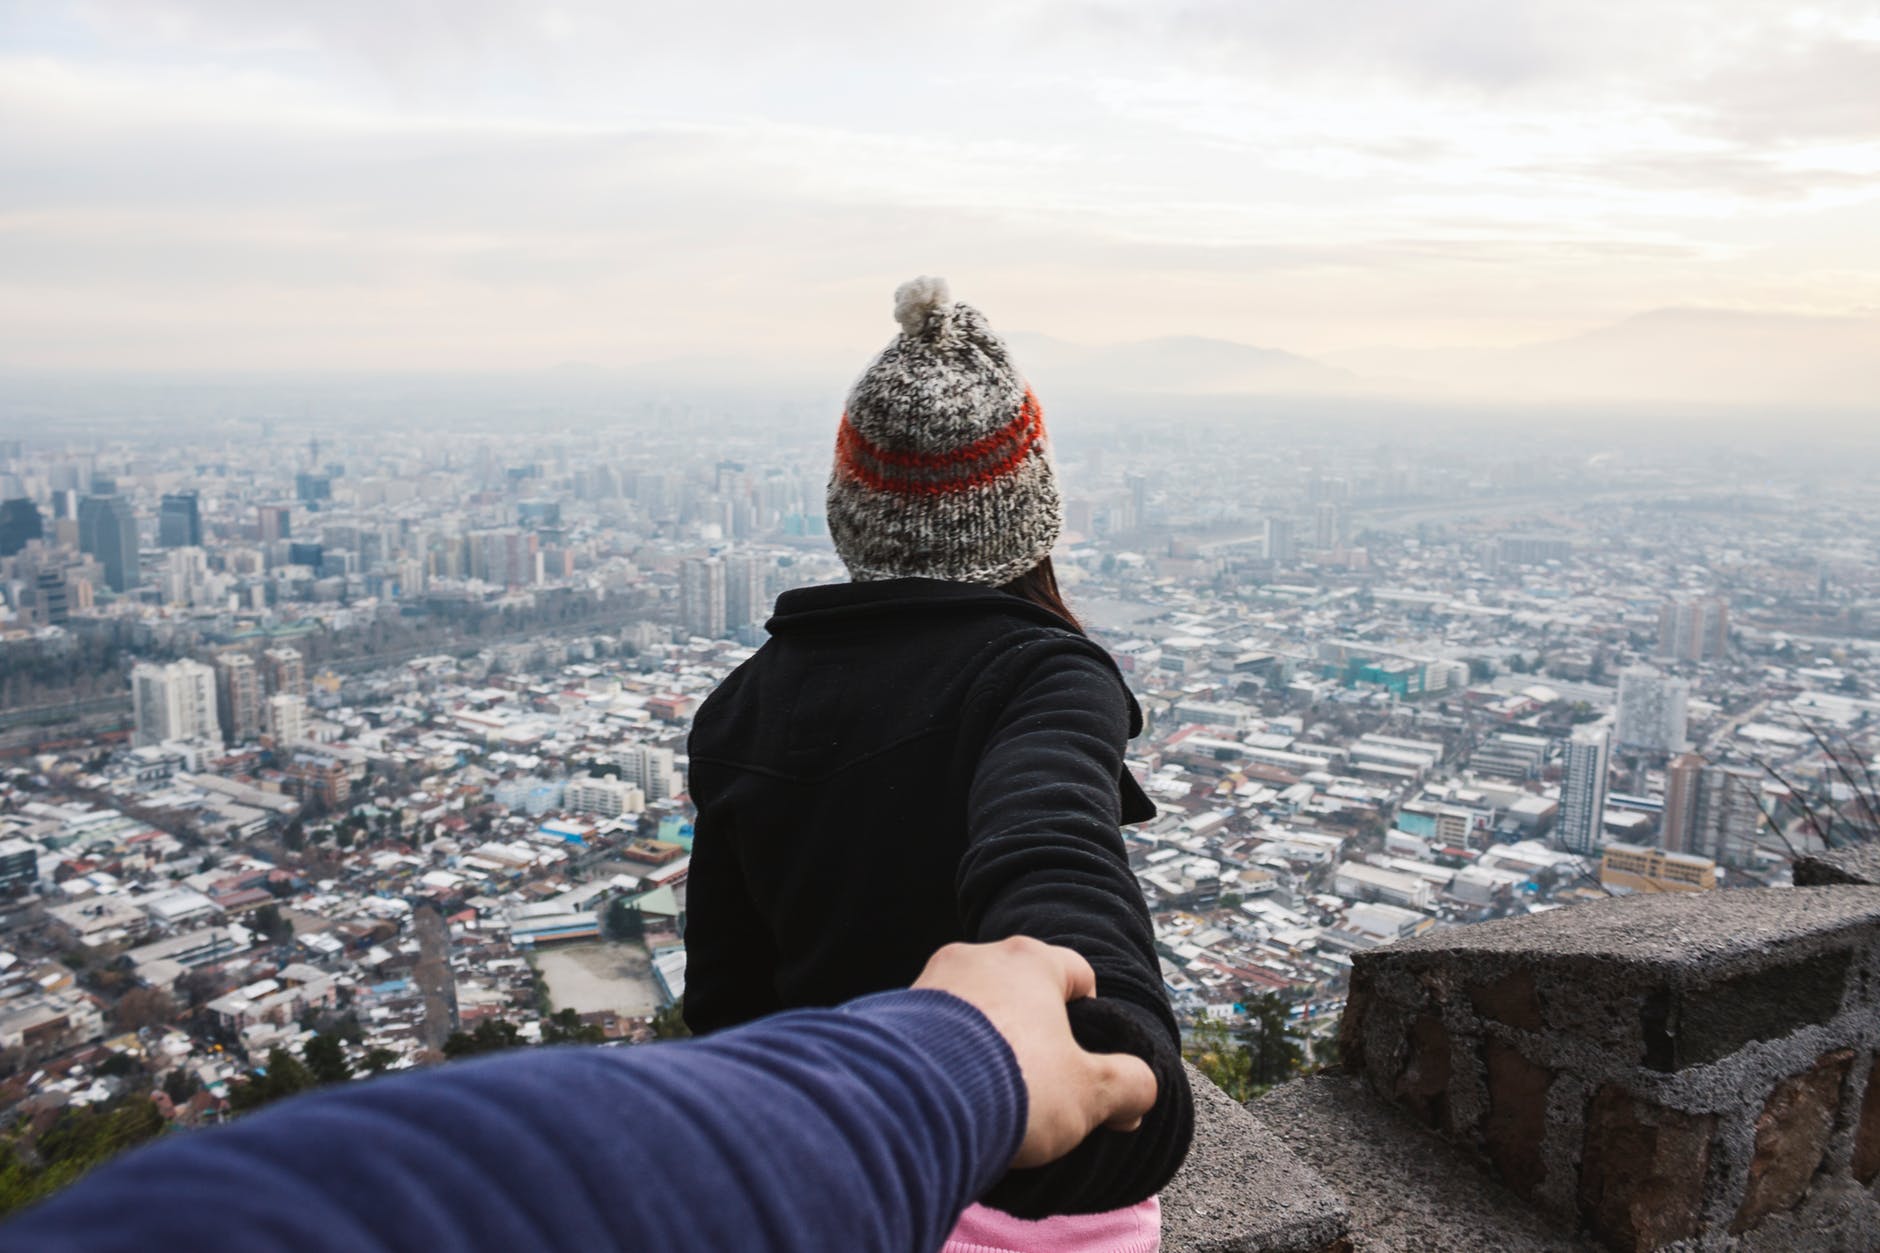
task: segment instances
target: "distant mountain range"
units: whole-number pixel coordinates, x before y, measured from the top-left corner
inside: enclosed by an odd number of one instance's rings
[[[1880,316],[1827,317],[1667,307],[1569,338],[1504,349],[1376,349],[1336,354],[1330,360],[1390,390],[1438,389],[1446,393],[1506,402],[1578,400],[1851,408],[1880,406]]]
[[[1110,391],[1173,394],[1296,393],[1345,392],[1362,388],[1363,381],[1345,370],[1293,353],[1223,340],[1197,337],[1171,337],[1094,347],[1074,344],[1039,334],[1020,332],[1007,337],[1021,368],[1042,391]]]
[[[1400,402],[1518,407],[1572,403],[1770,410],[1880,411],[1880,313],[1836,317],[1666,307],[1574,336],[1514,347],[1433,349],[1382,347],[1312,357],[1228,340],[1180,336],[1089,346],[1023,331],[1008,336],[1019,364],[1044,395],[1092,401],[1160,395],[1217,407],[1242,396],[1320,398],[1339,406]],[[258,404],[289,383],[311,394],[398,395],[407,400],[472,392],[491,409],[578,405],[616,407],[624,396],[675,404],[781,403],[814,419],[839,404],[849,382],[866,363],[866,354],[828,350],[770,359],[755,353],[680,357],[622,367],[570,362],[544,370],[466,374],[341,374],[205,376],[199,380],[227,407],[252,391]],[[69,375],[0,372],[0,396],[31,412],[34,400],[111,408],[132,388],[141,408],[190,379],[90,373]]]
[[[1586,401],[1664,405],[1788,406],[1839,409],[1880,407],[1880,315],[1831,317],[1666,307],[1568,338],[1506,348],[1423,349],[1386,347],[1332,354],[1321,360],[1269,348],[1209,338],[1173,337],[1090,347],[1022,331],[1008,337],[1022,366],[1042,390],[1187,395],[1279,394],[1454,399],[1510,404]]]

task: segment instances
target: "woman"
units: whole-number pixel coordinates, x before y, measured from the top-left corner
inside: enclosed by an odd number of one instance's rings
[[[1179,1166],[1192,1132],[1192,1108],[1144,902],[1128,866],[1118,824],[1148,820],[1155,811],[1123,764],[1125,742],[1140,730],[1140,712],[1109,655],[1084,635],[1059,594],[1049,557],[1062,515],[1039,404],[976,309],[949,301],[943,281],[922,277],[896,291],[897,336],[854,385],[840,427],[828,498],[829,529],[853,582],[792,590],[779,598],[764,647],[723,682],[698,713],[690,740],[691,794],[699,810],[688,891],[686,1021],[706,1032],[790,1007],[825,1006],[910,983],[941,944],[1025,935],[1076,949],[1096,970],[1098,996],[1070,1006],[1073,1030],[1085,1048],[1138,1054],[1158,1078],[1158,1103],[1136,1132],[1101,1130],[1053,1166],[1010,1172],[963,1221],[947,1248],[1150,1253],[1160,1242],[1155,1195]]]

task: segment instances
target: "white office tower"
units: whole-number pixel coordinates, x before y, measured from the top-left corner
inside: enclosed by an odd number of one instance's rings
[[[1564,782],[1562,786],[1557,833],[1559,843],[1567,851],[1583,855],[1592,854],[1599,846],[1608,791],[1610,736],[1606,728],[1583,728],[1576,729],[1567,745]]]
[[[162,595],[166,604],[184,606],[201,605],[214,602],[211,587],[212,582],[205,551],[199,547],[174,547],[166,555],[166,567],[161,580]]]
[[[223,737],[218,712],[215,673],[209,666],[188,659],[165,664],[139,663],[132,672],[134,712],[134,747],[152,746],[171,741],[221,741]]]
[[[639,787],[632,783],[604,776],[580,775],[569,779],[564,792],[564,806],[571,812],[597,815],[608,818],[640,813],[644,808],[644,799]]]
[[[300,743],[307,738],[307,702],[305,698],[288,692],[281,692],[269,697],[267,704],[267,730],[273,745],[278,748]]]
[[[1689,686],[1685,680],[1669,677],[1648,666],[1634,666],[1621,673],[1618,689],[1617,742],[1620,747],[1667,753],[1681,750],[1686,739]]]
[[[679,777],[674,765],[674,755],[670,749],[641,745],[626,748],[620,755],[622,779],[637,786],[647,802],[663,801],[677,795],[681,789]]]

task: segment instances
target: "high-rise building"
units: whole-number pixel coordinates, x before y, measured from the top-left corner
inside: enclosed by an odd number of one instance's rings
[[[727,634],[727,581],[725,563],[721,558],[687,558],[682,565],[680,587],[682,624],[692,634],[717,639]]]
[[[1290,562],[1297,559],[1298,553],[1293,525],[1290,519],[1269,516],[1264,523],[1264,554],[1268,560],[1276,562]]]
[[[166,548],[202,547],[203,539],[199,494],[195,490],[162,495],[159,516],[159,545]]]
[[[266,709],[266,731],[274,749],[279,749],[300,743],[306,739],[307,703],[304,697],[286,692],[280,692],[268,698]]]
[[[1660,844],[1666,852],[1689,853],[1694,848],[1698,789],[1701,773],[1705,765],[1704,758],[1694,753],[1684,753],[1672,758],[1666,769],[1666,782]]]
[[[106,584],[115,591],[126,592],[140,583],[138,531],[135,513],[128,500],[114,494],[88,496],[81,500],[79,510],[79,538],[81,551],[97,557],[104,569]]]
[[[1669,677],[1648,666],[1634,666],[1622,671],[1618,686],[1616,740],[1620,747],[1657,752],[1674,752],[1682,747],[1686,738],[1689,685],[1685,680]]]
[[[1349,543],[1349,529],[1348,516],[1343,506],[1335,502],[1325,500],[1314,507],[1314,547],[1320,550],[1344,549]]]
[[[680,787],[679,778],[674,766],[674,755],[670,749],[634,744],[620,753],[621,780],[637,785],[647,802],[656,802],[668,799],[678,794]]]
[[[1722,597],[1682,598],[1666,602],[1660,609],[1657,655],[1668,659],[1692,661],[1710,660],[1724,656],[1728,648],[1728,603]]]
[[[210,573],[205,552],[196,546],[171,549],[167,554],[160,581],[163,599],[166,604],[181,605],[194,605],[203,603],[210,584]]]
[[[331,480],[327,475],[303,471],[296,474],[296,496],[300,501],[317,507],[318,502],[331,500]]]
[[[1124,480],[1129,493],[1131,509],[1136,526],[1140,528],[1147,525],[1148,478],[1143,474],[1138,472],[1125,473]]]
[[[766,579],[771,562],[762,557],[743,555],[727,559],[725,563],[726,595],[726,627],[733,632],[761,625],[768,618],[771,608]]]
[[[300,651],[290,647],[279,647],[266,650],[262,658],[267,690],[271,694],[285,694],[303,697],[308,693],[304,660]]]
[[[226,653],[216,659],[218,690],[218,711],[227,742],[233,745],[249,742],[260,734],[263,709],[261,675],[252,658],[244,653]]]
[[[534,585],[542,583],[543,563],[538,536],[515,528],[495,528],[469,532],[465,537],[470,576],[496,586],[511,587]]]
[[[291,539],[291,506],[284,504],[265,504],[257,506],[257,524],[259,541],[265,543]]]
[[[24,549],[27,543],[44,538],[44,522],[38,506],[30,499],[21,497],[0,502],[0,558],[14,556]]]
[[[142,663],[133,668],[134,746],[143,747],[171,741],[219,741],[223,738],[217,711],[217,693],[214,673],[209,666],[190,660],[180,660],[166,664]]]
[[[1740,866],[1750,861],[1764,816],[1760,803],[1761,778],[1754,769],[1739,766],[1709,765],[1702,769],[1698,780],[1693,825],[1693,846],[1685,851],[1710,858],[1725,865]]]
[[[615,817],[643,812],[644,800],[640,787],[627,781],[600,776],[581,775],[570,778],[564,792],[563,804],[570,812],[594,814],[603,817]]]
[[[62,625],[69,621],[72,606],[67,571],[55,568],[43,568],[34,576],[33,599],[36,623],[43,626]]]
[[[1609,732],[1603,727],[1582,727],[1575,730],[1568,742],[1557,829],[1558,842],[1568,851],[1584,855],[1592,854],[1599,846],[1607,797],[1610,744]]]

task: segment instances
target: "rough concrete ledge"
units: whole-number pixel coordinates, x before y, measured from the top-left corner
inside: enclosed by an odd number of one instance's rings
[[[1522,953],[1537,958],[1590,958],[1615,964],[1678,971],[1701,970],[1709,977],[1730,972],[1741,964],[1760,964],[1772,947],[1804,944],[1826,932],[1880,920],[1880,887],[1869,891],[1819,887],[1790,890],[1734,890],[1705,893],[1635,894],[1520,917],[1434,931],[1378,949],[1398,962],[1409,954]]]
[[[1863,885],[1880,885],[1880,843],[1804,855],[1793,864],[1793,879],[1796,886]]]
[[[1189,1077],[1195,1100],[1196,1126],[1194,1142],[1182,1171],[1161,1194],[1164,1253],[1339,1253],[1348,1227],[1348,1212],[1335,1194],[1277,1136],[1191,1067]]]
[[[1559,1232],[1541,1215],[1494,1180],[1472,1156],[1437,1138],[1402,1111],[1380,1102],[1353,1076],[1328,1072],[1281,1085],[1247,1107],[1252,1117],[1314,1170],[1350,1206],[1349,1244],[1354,1253],[1590,1253],[1597,1247],[1575,1235]]]
[[[1705,1249],[1753,1232],[1843,1181],[1872,1185],[1880,1167],[1880,887],[1848,886],[1629,897],[1425,936],[1357,956],[1341,1039],[1345,1059],[1377,1093],[1486,1163],[1512,1190],[1568,1228],[1587,1225],[1609,1249],[1664,1249],[1697,1239]],[[1863,1247],[1880,1247],[1880,1227],[1866,1226]],[[1857,1206],[1835,1221],[1869,1223]]]

